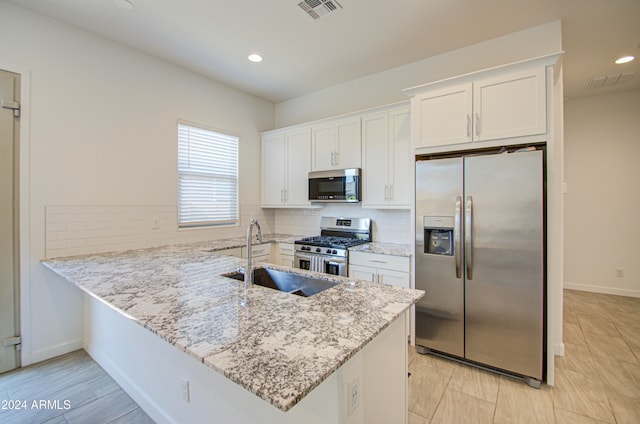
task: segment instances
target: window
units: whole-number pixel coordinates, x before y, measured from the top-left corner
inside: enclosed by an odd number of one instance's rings
[[[179,181],[178,198],[178,221],[179,227],[189,227],[227,225],[239,224],[238,201],[238,137],[178,121],[178,175]]]

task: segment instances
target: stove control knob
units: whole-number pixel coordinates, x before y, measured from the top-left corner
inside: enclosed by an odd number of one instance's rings
[[[319,252],[317,253],[321,252],[321,248],[317,247],[319,248],[316,248],[316,252]]]
[[[329,254],[333,253],[332,252],[332,250],[331,249],[327,249],[326,253]]]
[[[334,250],[330,253],[334,254],[337,254],[337,250]]]

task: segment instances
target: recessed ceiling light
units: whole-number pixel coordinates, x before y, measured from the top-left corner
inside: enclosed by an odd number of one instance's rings
[[[248,60],[255,63],[261,62],[263,59],[261,55],[254,53],[253,53],[248,56]]]
[[[124,10],[132,10],[136,7],[135,6],[130,0],[114,0],[115,5],[120,8]]]
[[[630,62],[634,60],[636,58],[633,56],[625,56],[621,57],[616,60],[615,61],[616,64],[622,64]]]

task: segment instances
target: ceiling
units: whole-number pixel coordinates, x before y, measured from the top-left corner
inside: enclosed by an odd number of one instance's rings
[[[276,103],[317,90],[520,30],[557,20],[562,20],[563,31],[565,96],[571,98],[640,88],[640,0],[335,0],[343,7],[315,20],[298,6],[299,0],[8,0],[17,4],[163,59],[207,77]],[[635,72],[625,83],[597,89],[586,89],[591,78],[610,76]],[[638,58],[626,65],[614,65],[614,58],[629,54]],[[247,57],[253,51],[265,57],[261,63],[248,62]],[[127,11],[117,5],[129,1],[136,7]]]

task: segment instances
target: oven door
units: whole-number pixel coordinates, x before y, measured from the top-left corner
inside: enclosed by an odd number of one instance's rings
[[[326,273],[327,274],[342,276],[347,276],[347,259],[342,257],[337,256],[319,255],[300,252],[296,251],[294,254],[294,268],[302,269]],[[321,263],[321,269],[316,269],[319,263]]]

